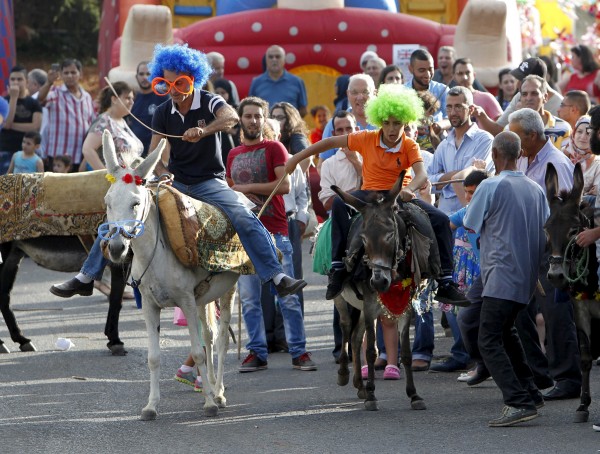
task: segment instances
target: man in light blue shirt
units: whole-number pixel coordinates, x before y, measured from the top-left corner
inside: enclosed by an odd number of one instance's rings
[[[474,109],[472,92],[466,88],[457,86],[450,89],[447,96],[446,110],[452,127],[446,139],[440,143],[433,156],[433,160],[427,171],[431,182],[433,183],[451,180],[455,174],[473,164],[474,159],[486,161],[487,165],[486,170],[491,171],[493,167],[491,157],[492,135],[482,130],[470,119]],[[437,191],[441,192],[439,203],[439,209],[445,213],[450,214],[463,208],[451,184],[442,187],[437,185]]]
[[[517,316],[522,309],[526,308],[535,291],[540,263],[543,257],[546,241],[543,228],[549,212],[544,190],[517,169],[517,161],[521,148],[519,136],[511,132],[502,132],[493,140],[492,157],[499,175],[482,182],[475,192],[464,219],[464,226],[481,235],[480,261],[483,286],[479,339],[480,353],[494,380],[502,392],[505,406],[502,416],[488,422],[490,427],[504,427],[527,421],[538,416],[536,406],[543,404],[543,399],[533,380],[533,373],[527,363],[524,350],[514,325]]]
[[[279,46],[272,46],[268,48],[266,55],[266,61],[267,71],[253,79],[249,92],[249,96],[255,96],[266,100],[271,106],[279,102],[288,102],[294,106],[303,118],[307,112],[307,98],[305,86],[303,80],[296,76],[291,74],[284,69],[285,61],[285,50]]]
[[[356,74],[350,77],[347,93],[349,107],[347,111],[352,113],[356,120],[356,124],[359,130],[374,130],[379,128],[368,123],[365,112],[365,106],[368,100],[375,95],[375,85],[372,78],[365,74]],[[322,137],[324,139],[334,135],[333,126],[333,119],[326,124]],[[334,155],[338,151],[335,149],[331,149],[319,154],[321,162]]]
[[[528,108],[521,108],[509,116],[509,130],[516,133],[521,139],[523,150],[523,154],[517,162],[517,168],[543,188],[545,188],[545,176],[548,163],[552,163],[557,171],[560,190],[570,190],[573,183],[573,174],[574,166],[564,153],[559,150],[553,145],[552,140],[547,138],[545,134],[545,127],[542,119],[538,112]]]

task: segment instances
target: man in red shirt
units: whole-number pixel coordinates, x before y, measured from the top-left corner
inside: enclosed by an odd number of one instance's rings
[[[265,139],[263,134],[268,113],[268,103],[258,97],[248,97],[241,102],[238,110],[242,132],[242,145],[231,150],[227,160],[226,178],[232,189],[241,192],[257,205],[256,210],[260,209],[279,182],[285,175],[285,164],[288,158],[287,150],[280,142]],[[241,275],[239,281],[239,291],[243,314],[249,339],[247,346],[249,353],[239,369],[241,373],[267,369],[267,343],[261,303],[261,281],[258,275]],[[277,297],[284,321],[286,338],[294,369],[306,371],[316,370],[316,366],[306,349],[306,340],[301,306],[297,293]],[[288,223],[282,194],[290,192],[289,179],[285,179],[259,219],[273,236],[277,247],[283,255],[282,267],[287,276],[293,276],[292,246],[288,236]]]

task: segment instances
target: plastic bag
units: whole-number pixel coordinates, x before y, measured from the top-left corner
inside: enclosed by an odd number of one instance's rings
[[[174,313],[173,324],[179,326],[187,326],[188,324],[185,316],[183,312],[179,307],[175,307]]]

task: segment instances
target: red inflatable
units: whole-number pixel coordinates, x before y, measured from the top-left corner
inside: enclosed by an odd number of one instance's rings
[[[252,78],[263,72],[261,60],[268,47],[274,44],[281,45],[286,51],[286,67],[290,69],[306,65],[318,65],[331,68],[342,74],[352,74],[360,71],[358,59],[366,49],[375,50],[388,63],[392,63],[392,49],[394,44],[418,44],[427,47],[434,56],[441,45],[452,45],[455,26],[445,25],[408,15],[360,8],[344,8],[313,11],[282,9],[257,10],[215,17],[175,31],[175,38],[188,43],[192,47],[206,52],[215,51],[222,53],[226,59],[226,76],[235,81],[242,97],[248,92]]]

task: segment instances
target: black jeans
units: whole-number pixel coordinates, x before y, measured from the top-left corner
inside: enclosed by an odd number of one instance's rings
[[[552,380],[548,371],[548,361],[541,348],[535,322],[535,305],[532,301],[526,309],[519,312],[515,321],[515,326],[528,362],[533,374],[536,386],[544,388],[552,385]],[[472,302],[470,306],[460,310],[457,317],[458,323],[466,350],[475,361],[481,361],[481,355],[478,345],[478,337],[480,322],[480,313],[483,300],[481,295],[483,290],[482,281],[480,275],[473,283],[467,294],[468,299]]]
[[[532,396],[538,392],[533,380],[533,374],[525,358],[525,354],[516,330],[514,323],[520,311],[527,306],[513,301],[489,297],[483,297],[483,302],[481,306],[479,335],[478,342],[480,352],[485,364],[502,393],[505,405],[520,408],[536,409]]]
[[[440,277],[452,277],[453,265],[453,235],[450,228],[448,216],[437,208],[418,199],[414,199],[412,203],[414,203],[426,212],[428,216],[435,234],[439,250],[441,269]],[[351,218],[355,211],[354,209],[346,205],[341,198],[336,197],[333,203],[331,213],[332,217],[331,228],[332,250],[332,262],[341,262],[346,253],[347,239],[351,224]],[[358,190],[350,193],[359,199],[364,200],[367,195],[375,191]]]

